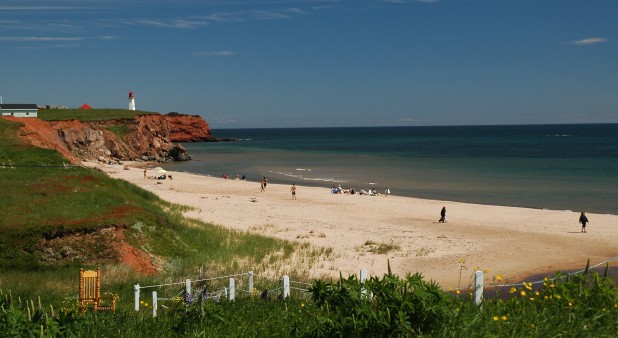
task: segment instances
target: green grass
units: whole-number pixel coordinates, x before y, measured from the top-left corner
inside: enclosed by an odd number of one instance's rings
[[[261,300],[258,294],[239,296],[233,303],[224,299],[219,303],[194,301],[187,305],[182,301],[165,301],[166,307],[160,307],[156,318],[152,318],[150,306],[136,312],[129,309],[121,309],[116,312],[80,312],[73,301],[67,300],[59,305],[42,302],[36,297],[30,300],[18,299],[18,294],[0,290],[0,334],[7,336],[45,336],[166,337],[170,336],[231,337],[477,337],[614,337],[618,331],[618,293],[612,281],[595,273],[574,276],[569,279],[549,280],[540,288],[535,289],[529,284],[511,291],[504,297],[485,299],[481,307],[475,304],[471,296],[445,293],[437,284],[424,280],[420,274],[397,277],[389,273],[381,278],[373,277],[363,284],[354,276],[333,281],[315,281],[304,296],[296,295],[282,302]]]
[[[155,112],[140,111],[138,110],[134,111],[126,109],[42,109],[38,111],[38,117],[43,120],[52,121],[76,119],[77,120],[86,122],[114,120],[131,119],[138,115],[159,114]]]

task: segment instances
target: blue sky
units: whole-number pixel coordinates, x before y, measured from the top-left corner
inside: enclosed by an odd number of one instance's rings
[[[618,0],[309,0],[52,0],[1,0],[0,9],[0,93],[4,103],[31,103],[77,107],[86,102],[96,108],[126,108],[129,89],[135,91],[137,109],[161,112],[176,112],[202,115],[213,128],[451,125],[618,122]]]

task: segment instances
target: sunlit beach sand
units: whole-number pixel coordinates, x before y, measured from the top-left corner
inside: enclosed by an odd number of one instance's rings
[[[268,184],[264,192],[260,191],[260,182],[218,178],[180,172],[166,172],[174,179],[158,180],[144,177],[142,163],[129,163],[129,170],[123,170],[123,166],[83,163],[87,166],[99,168],[112,177],[128,181],[154,193],[168,201],[193,207],[185,216],[226,227],[333,249],[332,259],[317,263],[309,274],[314,277],[335,277],[358,273],[361,268],[367,268],[370,274],[380,276],[387,272],[388,261],[393,272],[399,275],[418,272],[446,288],[467,287],[475,270],[484,270],[487,282],[499,275],[505,281],[518,281],[535,274],[583,268],[588,258],[594,263],[617,255],[616,227],[618,223],[618,216],[588,213],[588,233],[580,233],[579,211],[543,210],[419,199],[392,195],[368,196],[331,194],[329,187],[315,187],[297,186],[297,200],[292,200],[290,185]],[[443,205],[447,210],[447,223],[438,223]],[[381,246],[389,252],[385,253],[371,252]],[[147,172],[147,176],[159,175],[153,170]]]

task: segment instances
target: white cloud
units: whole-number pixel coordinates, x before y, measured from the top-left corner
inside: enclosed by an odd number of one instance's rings
[[[80,41],[85,39],[81,37],[36,37],[30,36],[32,37],[0,37],[0,41],[6,41],[29,42],[44,42],[51,41],[55,42],[62,41]]]
[[[589,45],[603,43],[607,41],[607,38],[595,37],[590,37],[592,38],[587,38],[579,40],[570,41],[567,43],[578,45]]]

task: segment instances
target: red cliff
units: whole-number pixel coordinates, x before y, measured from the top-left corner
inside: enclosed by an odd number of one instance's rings
[[[129,120],[114,120],[91,122],[83,122],[75,120],[53,121],[45,121],[35,118],[9,118],[13,121],[23,123],[20,134],[27,142],[37,146],[58,150],[73,163],[83,160],[99,160],[103,161],[116,160],[151,161],[187,160],[189,157],[183,147],[172,142],[188,142],[215,141],[207,124],[200,116],[191,116],[172,113],[167,115],[152,114],[148,115],[141,115]]]

